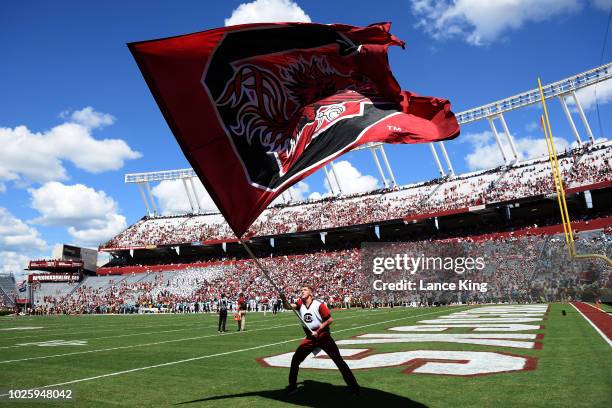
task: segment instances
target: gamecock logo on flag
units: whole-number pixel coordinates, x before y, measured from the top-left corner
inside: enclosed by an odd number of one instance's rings
[[[417,96],[401,90],[387,65],[387,46],[404,44],[388,32],[390,24],[378,24],[365,27],[292,23],[234,26],[171,38],[128,44],[143,74],[183,151],[234,232],[240,237],[269,203],[284,190],[336,157],[363,143],[378,141],[393,143],[409,143],[436,141],[458,136],[459,128],[447,100]]]

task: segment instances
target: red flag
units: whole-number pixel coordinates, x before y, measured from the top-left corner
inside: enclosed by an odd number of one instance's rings
[[[362,144],[370,142],[413,143],[437,141],[457,137],[459,127],[447,100],[420,96],[401,90],[388,65],[387,47],[405,44],[389,33],[390,24],[376,24],[365,27],[294,23],[277,23],[234,26],[169,38],[128,44],[153,95],[187,158],[236,235],[240,238],[271,201],[285,190],[336,157]]]

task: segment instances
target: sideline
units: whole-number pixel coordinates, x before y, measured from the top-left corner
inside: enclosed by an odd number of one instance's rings
[[[612,347],[612,339],[611,339],[604,333],[602,331],[599,327],[580,310],[579,309],[574,303],[570,303],[576,310],[597,332],[607,343],[608,345]],[[609,317],[608,315],[604,313],[604,316]],[[599,312],[603,313],[604,312],[598,311]]]

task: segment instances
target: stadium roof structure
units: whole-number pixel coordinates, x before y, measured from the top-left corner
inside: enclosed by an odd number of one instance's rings
[[[535,88],[488,104],[456,113],[459,124],[463,125],[483,120],[487,120],[506,166],[517,165],[520,160],[513,138],[503,113],[540,103],[539,89]],[[612,78],[612,63],[608,63],[543,86],[544,99],[558,98],[560,104],[579,147],[583,142],[567,104],[566,98],[572,98],[590,143],[594,143],[595,139],[581,104],[576,94],[578,90]],[[198,176],[192,168],[181,169],[125,174],[125,183],[137,185],[148,216],[159,215],[159,210],[151,191],[150,183],[168,180],[182,180],[193,214],[202,213],[202,206],[195,188],[194,179]],[[379,173],[385,187],[397,186],[393,172],[382,143],[371,143],[354,150],[370,150]],[[446,173],[434,143],[428,144],[440,177],[455,177],[455,172],[443,141],[437,144],[446,165]],[[322,168],[333,195],[343,195],[342,186],[333,161]],[[500,123],[504,134],[510,148],[510,153],[505,149],[495,123],[496,119]],[[282,196],[285,202],[293,201],[292,191],[288,189]]]

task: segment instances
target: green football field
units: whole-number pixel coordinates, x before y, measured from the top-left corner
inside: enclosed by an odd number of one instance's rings
[[[602,303],[599,305],[601,310],[608,313],[612,313],[612,306]],[[596,306],[596,304],[591,302],[589,304],[593,306]]]
[[[517,348],[476,344],[437,342],[383,343],[367,345],[370,354],[389,355],[393,352],[422,350],[489,352],[530,358],[529,370],[467,376],[407,373],[418,365],[397,360],[395,366],[353,370],[363,389],[360,397],[349,394],[338,371],[326,369],[301,369],[299,379],[303,383],[296,394],[285,397],[288,369],[268,366],[257,359],[294,351],[303,333],[292,314],[285,312],[276,316],[250,313],[246,332],[235,332],[235,321],[228,320],[228,332],[220,335],[216,330],[216,314],[166,315],[8,317],[0,318],[0,393],[48,386],[55,390],[72,390],[72,400],[10,400],[6,395],[0,398],[0,406],[157,407],[169,406],[206,407],[346,406],[459,407],[609,407],[612,391],[612,349],[571,305],[552,304],[540,330],[526,332],[539,334],[537,348]],[[466,307],[332,310],[335,321],[332,330],[337,341],[369,333],[390,333],[389,327],[413,325],[424,319],[433,319],[472,308]],[[470,329],[454,328],[444,333],[467,333]],[[346,345],[340,348],[364,348],[364,346]]]

